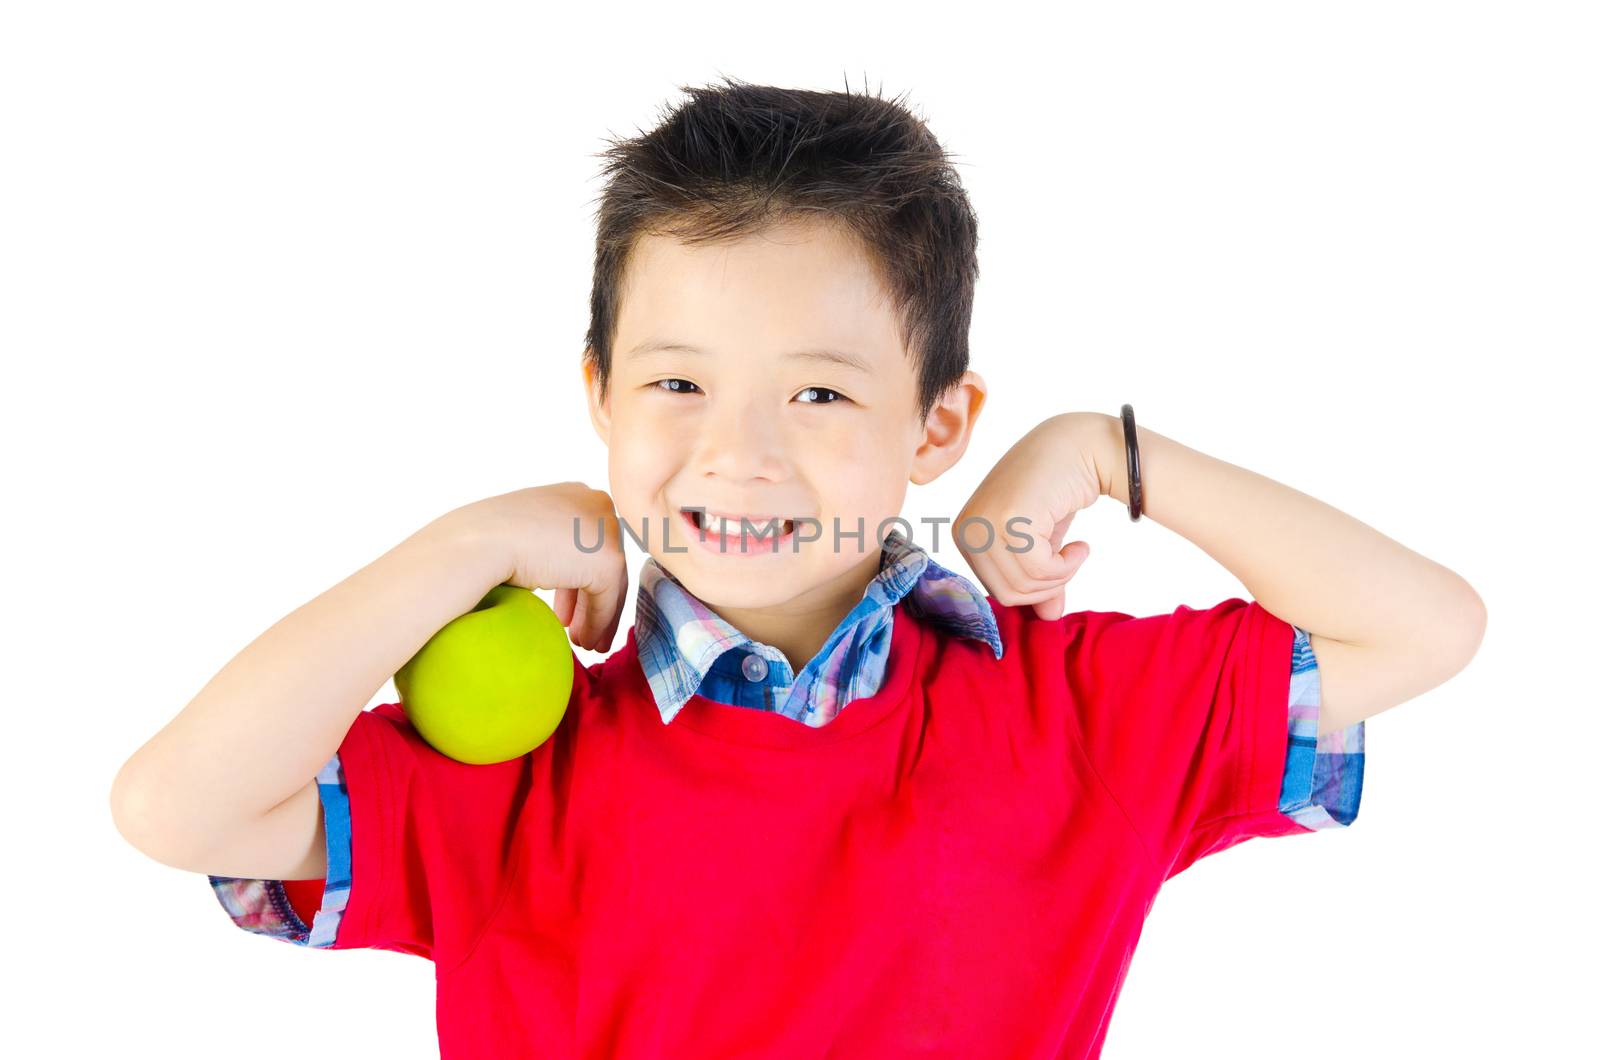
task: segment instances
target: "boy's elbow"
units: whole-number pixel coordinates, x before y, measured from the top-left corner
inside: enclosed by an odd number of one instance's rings
[[[1463,581],[1464,594],[1460,609],[1457,626],[1461,631],[1458,670],[1465,667],[1477,653],[1486,631],[1487,619],[1487,608],[1481,597],[1470,585]]]
[[[171,867],[184,868],[192,862],[183,846],[184,830],[174,826],[170,816],[161,810],[158,791],[144,780],[136,756],[125,762],[114,779],[109,794],[109,806],[114,825],[123,839],[146,856]]]
[[[148,796],[134,782],[134,759],[129,759],[118,771],[110,788],[109,805],[113,822],[118,832],[129,844],[146,853],[152,828]]]

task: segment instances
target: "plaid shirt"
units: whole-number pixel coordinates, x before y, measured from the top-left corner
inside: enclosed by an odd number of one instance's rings
[[[635,630],[639,659],[666,724],[695,693],[720,703],[778,712],[804,725],[824,726],[850,702],[877,693],[885,673],[894,607],[900,601],[945,634],[984,640],[1000,659],[1004,649],[987,596],[968,580],[936,563],[925,551],[894,530],[885,539],[877,575],[816,656],[796,674],[780,650],[752,640],[708,609],[651,557],[643,566],[637,597]],[[1364,722],[1318,737],[1320,682],[1307,632],[1295,626],[1289,684],[1286,694],[1286,757],[1278,810],[1308,829],[1348,827],[1359,808],[1364,764]],[[317,775],[327,836],[328,869],[320,907],[309,927],[290,904],[284,881],[210,876],[213,891],[236,924],[245,930],[312,947],[327,947],[335,937],[351,886],[350,805],[337,753]]]

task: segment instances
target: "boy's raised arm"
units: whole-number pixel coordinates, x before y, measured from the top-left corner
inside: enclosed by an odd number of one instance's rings
[[[128,841],[155,860],[191,871],[255,875],[282,859],[282,878],[296,878],[312,862],[292,856],[294,851],[313,852],[320,821],[314,777],[336,752],[355,719],[376,692],[439,629],[474,606],[511,573],[512,559],[496,538],[457,509],[428,524],[376,560],[277,622],[239,653],[201,689],[191,702],[126,761],[113,782],[110,802],[117,827]]]

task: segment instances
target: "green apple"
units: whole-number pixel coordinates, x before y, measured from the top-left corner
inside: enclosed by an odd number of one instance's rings
[[[558,725],[568,705],[574,680],[574,660],[564,628],[553,610],[532,591],[504,583],[490,590],[474,609],[443,626],[393,677],[408,720],[428,744],[447,756],[470,764],[490,764],[519,757],[543,743]]]

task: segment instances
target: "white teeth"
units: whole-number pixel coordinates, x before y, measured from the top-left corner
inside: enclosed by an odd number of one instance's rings
[[[740,520],[729,520],[722,517],[701,512],[695,512],[695,518],[701,528],[714,535],[735,538],[740,537],[743,530]],[[764,533],[769,540],[774,535],[767,521],[746,520],[749,526],[749,536],[755,537]],[[792,521],[784,520],[780,525],[779,534],[786,533],[793,528]]]

